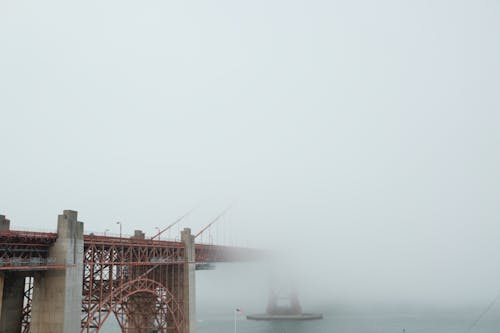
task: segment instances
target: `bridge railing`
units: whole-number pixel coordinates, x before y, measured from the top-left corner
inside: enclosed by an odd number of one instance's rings
[[[150,246],[165,247],[173,247],[177,248],[184,247],[184,244],[178,241],[164,240],[156,240],[137,238],[131,236],[127,237],[124,236],[120,237],[106,235],[106,236],[94,234],[84,234],[84,240],[85,244],[95,244],[127,246],[131,246],[136,247],[141,246],[145,246],[152,247]]]
[[[1,230],[0,233],[0,237],[5,238],[22,238],[43,239],[55,241],[57,237],[57,233],[43,232],[23,230]]]
[[[56,261],[56,257],[50,257],[46,258],[38,257],[25,258],[21,257],[11,257],[9,258],[0,258],[0,267],[11,266],[46,266],[55,265]]]

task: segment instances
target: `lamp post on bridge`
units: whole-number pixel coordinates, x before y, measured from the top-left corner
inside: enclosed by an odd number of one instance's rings
[[[105,229],[104,231],[104,235],[106,238],[106,233],[111,230],[109,229]]]
[[[158,236],[158,240],[161,240],[160,228],[159,227],[155,227],[155,228],[157,231]]]
[[[120,228],[120,260],[119,260],[122,264],[124,260],[123,257],[123,252],[122,233],[122,222],[119,221],[115,223],[118,224],[119,224]],[[119,277],[120,275],[120,280],[123,284],[123,268],[121,264],[118,267],[119,271],[118,272]],[[123,318],[122,319],[123,321]]]

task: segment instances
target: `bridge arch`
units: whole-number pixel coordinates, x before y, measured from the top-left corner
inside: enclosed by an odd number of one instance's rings
[[[151,279],[142,277],[126,282],[116,288],[107,296],[101,302],[102,306],[94,308],[86,317],[82,323],[81,333],[88,332],[93,332],[98,333],[112,312],[114,314],[122,330],[127,327],[130,316],[129,302],[135,295],[148,294],[154,297],[153,301],[155,310],[153,313],[155,317],[153,320],[157,326],[158,331],[162,333],[167,333],[167,324],[172,325],[168,327],[170,333],[174,327],[174,332],[182,333],[185,322],[183,308],[165,285]],[[106,313],[104,316],[99,317],[97,314],[102,311]],[[99,318],[97,321],[93,318]],[[169,317],[171,322],[167,321]]]

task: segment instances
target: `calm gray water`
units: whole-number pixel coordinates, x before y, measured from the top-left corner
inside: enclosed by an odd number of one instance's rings
[[[472,323],[478,314],[477,309],[447,310],[439,309],[418,310],[414,312],[391,310],[386,311],[380,310],[369,313],[359,310],[330,312],[335,309],[329,309],[324,314],[324,319],[320,320],[295,322],[291,321],[274,321],[270,322],[246,320],[244,316],[238,316],[237,325],[237,332],[274,333],[297,333],[301,332],[320,333],[332,332],[345,333],[374,333],[403,332],[404,328],[406,333],[417,332],[422,333],[426,332],[433,333],[448,333],[467,332]],[[232,314],[213,314],[198,315],[198,333],[234,332],[234,320]],[[470,331],[477,333],[500,332],[500,314],[490,313]]]
[[[402,333],[404,328],[406,333],[466,333],[481,311],[479,308],[445,309],[421,309],[409,310],[387,309],[341,309],[334,307],[329,307],[323,312],[324,316],[323,320],[301,321],[257,321],[247,320],[244,315],[237,315],[237,322],[236,331],[240,333],[250,332],[259,333],[340,333],[386,333],[395,332]],[[231,310],[226,311],[211,309],[200,309],[198,316],[197,333],[234,333],[234,316]],[[500,331],[500,314],[498,310],[489,312],[469,333],[495,333]],[[104,333],[119,333],[117,326],[110,320],[106,324],[102,331]]]

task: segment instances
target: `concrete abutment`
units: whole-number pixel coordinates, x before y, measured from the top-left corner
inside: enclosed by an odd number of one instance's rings
[[[190,228],[185,228],[181,233],[181,240],[184,244],[186,253],[185,254],[187,263],[185,266],[185,270],[183,276],[183,287],[182,289],[184,293],[183,297],[184,301],[184,311],[186,323],[184,333],[195,333],[196,325],[196,314],[195,281],[195,270],[196,266],[195,261],[195,238],[191,233]]]
[[[83,237],[83,223],[77,221],[77,211],[66,210],[58,217],[57,240],[49,250],[49,257],[55,258],[57,265],[65,266],[65,269],[55,269],[37,273],[34,280],[34,285],[32,309],[31,333],[44,333],[48,332],[55,333],[79,332],[81,327],[82,293],[83,259],[84,242]]]
[[[24,297],[25,275],[17,273],[7,273],[2,275],[0,284],[3,284],[2,302],[1,306],[0,333],[19,333],[21,330],[23,305]]]

